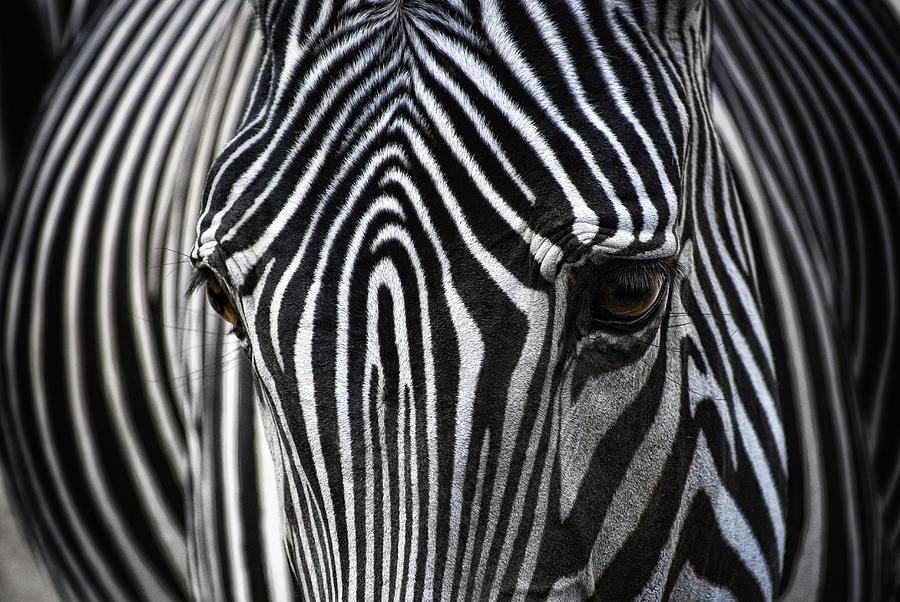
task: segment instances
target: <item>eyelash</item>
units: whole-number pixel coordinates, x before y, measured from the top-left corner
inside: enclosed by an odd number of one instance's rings
[[[195,294],[199,290],[207,285],[210,281],[215,279],[215,274],[208,268],[199,266],[192,276],[188,284],[187,289],[186,296],[189,297]]]
[[[603,271],[599,277],[601,284],[614,283],[632,290],[640,290],[648,288],[661,281],[673,282],[678,280],[684,275],[682,267],[675,261],[671,259],[646,261],[620,260]]]

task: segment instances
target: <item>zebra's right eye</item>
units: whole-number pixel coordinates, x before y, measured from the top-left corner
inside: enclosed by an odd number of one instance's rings
[[[229,295],[214,277],[210,277],[207,281],[206,286],[206,291],[207,299],[212,308],[225,320],[233,325],[237,325],[239,321],[239,315],[236,308]]]

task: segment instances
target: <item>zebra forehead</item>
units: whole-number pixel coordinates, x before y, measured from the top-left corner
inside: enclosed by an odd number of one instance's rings
[[[329,221],[345,208],[352,194],[362,204],[381,195],[385,172],[404,172],[416,193],[409,201],[458,211],[467,219],[492,217],[502,226],[521,236],[545,279],[552,280],[562,264],[594,252],[650,257],[670,256],[677,251],[677,220],[683,200],[681,174],[685,162],[687,121],[685,78],[658,44],[636,39],[637,25],[614,10],[603,25],[586,17],[581,6],[573,4],[551,15],[545,8],[515,9],[485,1],[475,19],[463,9],[436,11],[431,3],[367,3],[319,26],[319,36],[303,38],[298,30],[284,47],[268,39],[257,88],[243,127],[212,169],[197,251],[201,258],[220,242],[245,250],[247,240],[254,240],[249,256],[269,256],[273,242],[301,241],[302,237],[275,238],[270,233],[314,227],[308,218],[321,214]]]

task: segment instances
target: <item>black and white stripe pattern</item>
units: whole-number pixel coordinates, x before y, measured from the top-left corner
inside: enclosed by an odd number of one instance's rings
[[[3,362],[2,449],[11,491],[60,592],[66,599],[107,599],[264,598],[267,590],[288,600],[283,572],[278,576],[280,537],[261,537],[259,517],[263,509],[278,513],[257,483],[255,453],[263,441],[254,424],[252,389],[230,383],[240,378],[239,349],[206,312],[202,300],[184,300],[191,269],[181,249],[189,248],[193,221],[199,212],[203,178],[215,151],[235,129],[257,54],[249,10],[231,2],[127,2],[114,2],[75,51],[46,108],[7,218],[0,261],[3,286]]]
[[[32,132],[33,124],[41,106],[41,98],[72,41],[86,27],[86,22],[106,4],[107,0],[25,0],[21,2],[7,3],[0,8],[0,89],[3,93],[0,103],[0,212],[8,209],[12,175],[19,170]]]
[[[263,390],[281,484],[289,553],[304,599],[361,599],[367,594],[413,599],[479,599],[496,596],[616,599],[725,592],[768,599],[776,594],[785,548],[786,447],[777,408],[774,369],[759,305],[753,249],[708,112],[709,21],[702,6],[689,3],[631,9],[612,4],[478,3],[436,7],[424,2],[306,5],[257,3],[265,50],[243,124],[211,170],[194,259],[228,287],[243,316],[244,342]],[[633,333],[574,332],[582,297],[591,295],[589,274],[615,257],[629,257],[634,266],[675,255],[678,263],[661,319]]]
[[[149,2],[113,2],[73,52],[47,107],[19,182],[0,251],[3,339],[2,457],[22,513],[62,593],[71,598],[227,599],[319,599],[734,599],[811,598],[833,591],[848,599],[876,599],[896,591],[898,454],[891,436],[896,293],[891,225],[898,224],[897,21],[883,8],[842,8],[797,0],[775,9],[734,1],[554,2],[430,2],[423,0],[304,3],[253,1],[251,11],[232,1]],[[648,319],[626,329],[591,322],[599,288],[610,273],[664,277],[661,301]],[[200,280],[217,279],[235,302],[242,322],[227,336],[197,298],[184,299],[192,271],[179,252],[190,247]],[[279,548],[283,537],[293,585]]]
[[[804,1],[762,8],[742,2],[713,2],[715,21],[720,24],[713,67],[720,94],[721,126],[763,238],[760,248],[770,267],[769,283],[785,333],[783,378],[790,412],[787,427],[796,463],[791,491],[799,539],[787,587],[798,599],[822,597],[851,600],[874,600],[897,595],[900,572],[899,511],[900,449],[894,433],[898,424],[897,332],[900,252],[894,234],[900,219],[900,114],[900,55],[896,43],[900,29],[887,6],[858,7]]]

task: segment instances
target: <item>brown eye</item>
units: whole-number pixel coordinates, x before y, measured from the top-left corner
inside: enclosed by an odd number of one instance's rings
[[[569,282],[569,301],[576,334],[593,339],[594,335],[603,333],[634,334],[648,326],[658,323],[657,317],[661,316],[671,286],[675,286],[684,276],[674,256],[660,259],[608,259],[597,263],[587,262],[573,268]]]
[[[209,303],[212,307],[223,319],[232,324],[238,324],[238,313],[230,297],[217,280],[212,278],[207,281],[207,298]]]
[[[593,293],[590,306],[590,320],[594,328],[626,328],[639,326],[644,320],[651,315],[658,305],[667,281],[663,274],[650,274],[644,272],[636,275],[624,273],[610,274],[607,278],[603,278]]]
[[[611,278],[604,281],[594,292],[591,302],[591,319],[600,326],[607,325],[611,326],[636,324],[649,315],[658,303],[665,284],[665,278],[661,276],[630,279]]]

